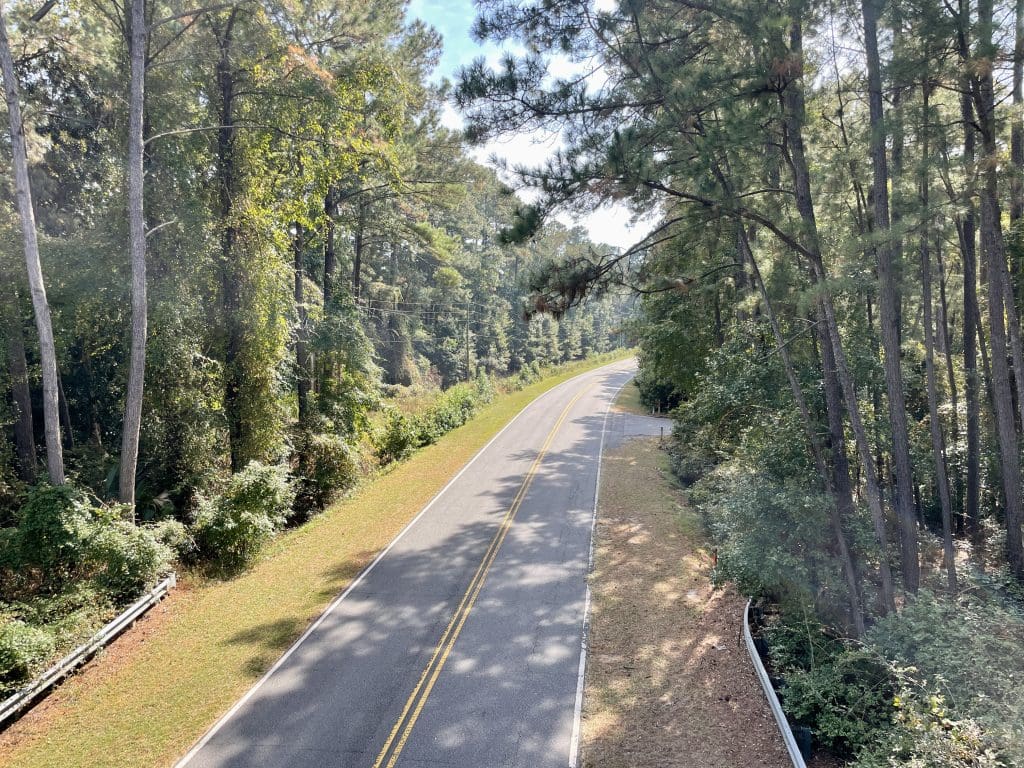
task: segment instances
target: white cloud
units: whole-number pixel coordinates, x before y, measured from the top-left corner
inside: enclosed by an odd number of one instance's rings
[[[511,44],[503,48],[489,42],[481,45],[472,39],[469,33],[475,13],[471,0],[410,0],[409,17],[418,17],[438,29],[444,37],[444,51],[437,73],[437,77],[453,77],[459,68],[482,56],[491,68],[499,66],[506,50],[518,56],[526,52],[521,44]],[[486,166],[497,167],[496,158],[512,166],[540,167],[561,145],[559,131],[536,131],[512,134],[471,150],[473,158]],[[570,226],[584,226],[593,242],[627,248],[652,229],[656,215],[633,225],[629,210],[624,205],[608,205],[582,217],[560,214],[558,219]],[[606,78],[605,71],[588,62],[575,62],[563,55],[555,55],[549,60],[548,77],[567,79],[586,75],[588,88],[601,88]],[[461,129],[465,122],[452,104],[446,104],[441,115],[442,124],[453,130]],[[609,11],[615,9],[618,0],[595,0],[595,9]],[[525,189],[516,192],[525,201],[536,200],[537,194],[533,190]]]

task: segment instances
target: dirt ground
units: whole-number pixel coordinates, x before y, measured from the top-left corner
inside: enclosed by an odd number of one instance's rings
[[[596,537],[596,567],[592,577],[593,609],[582,727],[582,765],[586,768],[631,768],[643,766],[662,768],[782,768],[791,765],[741,640],[743,599],[732,590],[711,588],[712,561],[698,516],[687,507],[684,494],[673,485],[657,438],[633,439],[605,454]]]

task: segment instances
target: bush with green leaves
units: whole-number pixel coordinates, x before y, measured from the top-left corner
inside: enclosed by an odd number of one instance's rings
[[[36,570],[45,583],[52,586],[64,583],[74,571],[82,565],[88,555],[88,540],[94,520],[93,510],[84,494],[72,485],[55,486],[42,484],[30,490],[20,511],[16,540],[18,563],[22,566]]]
[[[188,528],[180,521],[168,518],[152,524],[147,527],[156,541],[171,550],[175,558],[183,562],[187,562],[195,557],[197,545],[194,538]]]
[[[819,621],[809,605],[801,609],[791,604],[788,611],[771,619],[762,633],[768,643],[771,668],[783,681],[779,692],[782,703],[792,723],[810,727],[817,742],[844,756],[853,756],[865,747],[874,744],[893,726],[893,703],[897,680],[891,665],[877,650],[842,639]]]
[[[941,695],[953,712],[951,719],[973,719],[984,729],[988,737],[1014,765],[1024,765],[1024,655],[1024,610],[1012,578],[1003,574],[984,574],[963,570],[961,574],[961,590],[956,597],[923,590],[903,607],[899,614],[881,618],[864,639],[899,666],[916,670],[916,675]]]
[[[419,446],[419,429],[415,419],[397,410],[391,410],[387,414],[383,425],[374,436],[374,450],[380,465],[386,465],[404,459]]]
[[[359,463],[357,454],[344,439],[337,435],[319,433],[301,435],[296,448],[300,459],[295,508],[299,516],[323,509],[338,496],[352,489],[359,478]]]
[[[466,423],[479,408],[494,398],[494,386],[488,376],[482,374],[473,382],[456,384],[438,395],[434,402],[421,413],[411,417],[396,410],[389,411],[383,426],[374,438],[375,452],[382,466],[403,459],[418,448],[432,444],[448,432]]]
[[[150,529],[137,526],[125,520],[112,520],[96,526],[88,541],[87,556],[92,576],[96,583],[119,602],[133,599],[157,581],[158,577],[167,572],[173,553],[168,547],[158,541]]]
[[[11,619],[0,616],[0,697],[13,692],[27,679],[42,667],[54,651],[54,640],[49,632],[16,619]]]
[[[215,570],[225,573],[235,572],[251,564],[258,556],[263,547],[284,524],[294,502],[294,491],[284,467],[266,465],[252,461],[240,472],[233,475],[224,491],[218,496],[201,502],[194,528],[194,535],[201,555]]]
[[[829,499],[798,481],[779,481],[739,461],[730,461],[719,467],[691,488],[691,500],[703,515],[718,551],[718,573],[721,578],[734,580],[744,594],[778,600],[808,601],[816,598],[833,599],[836,591],[842,589],[839,570],[830,550],[831,543],[828,512]]]
[[[959,718],[950,711],[944,698],[941,694],[921,692],[914,684],[899,691],[892,703],[892,709],[895,714],[893,727],[887,730],[884,738],[862,750],[848,768],[1006,768],[1011,765],[1020,765],[1018,761],[1005,762],[990,741],[981,725],[972,718]]]

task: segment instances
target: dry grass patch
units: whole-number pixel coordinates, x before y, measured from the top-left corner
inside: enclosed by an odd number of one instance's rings
[[[486,442],[536,396],[579,373],[609,361],[578,363],[518,392],[500,396],[467,424],[452,432],[305,525],[278,538],[254,569],[230,581],[209,581],[192,578],[143,621],[112,645],[105,655],[56,691],[47,702],[0,735],[0,764],[8,768],[138,768],[173,764],[269,667],[325,607]]]
[[[650,410],[641,403],[640,396],[640,391],[635,379],[633,379],[623,387],[614,405],[614,410],[641,415],[651,415]]]
[[[597,529],[596,568],[592,578],[593,598],[592,632],[584,704],[582,765],[586,768],[707,768],[782,768],[790,763],[740,637],[744,601],[731,589],[711,589],[711,563],[700,521],[669,477],[666,457],[655,439],[643,438],[628,442],[605,454]]]

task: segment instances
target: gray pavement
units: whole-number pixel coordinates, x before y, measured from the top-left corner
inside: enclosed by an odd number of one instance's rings
[[[587,568],[601,442],[607,406],[635,370],[631,360],[581,375],[538,398],[489,445],[261,683],[178,764],[196,768],[356,768],[434,766],[465,768],[543,768],[569,765],[584,613]],[[612,415],[607,422],[612,439],[630,433],[655,434],[668,421]],[[547,441],[547,452],[535,462]]]

